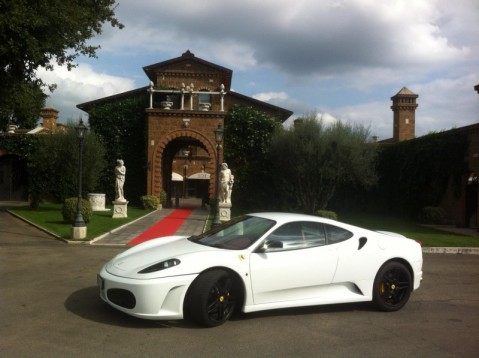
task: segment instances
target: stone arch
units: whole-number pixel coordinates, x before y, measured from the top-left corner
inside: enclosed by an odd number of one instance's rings
[[[171,168],[165,168],[165,165],[170,165],[165,157],[166,153],[165,152],[169,144],[176,140],[185,140],[186,142],[190,141],[199,143],[207,152],[213,160],[213,166],[207,167],[206,170],[210,175],[209,190],[210,198],[214,193],[214,183],[216,179],[216,155],[217,157],[216,144],[212,140],[201,133],[197,131],[183,128],[169,133],[158,142],[154,149],[151,162],[151,169],[150,173],[151,177],[151,186],[150,191],[152,195],[159,196],[161,192],[166,186],[164,181],[169,179],[165,174],[171,175]]]

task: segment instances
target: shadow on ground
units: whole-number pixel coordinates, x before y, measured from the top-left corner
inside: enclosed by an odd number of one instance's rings
[[[109,325],[123,327],[143,329],[173,328],[202,328],[186,320],[170,321],[149,320],[133,317],[115,309],[100,299],[99,294],[98,287],[92,286],[73,292],[66,300],[64,305],[66,309],[74,314],[87,320]],[[250,313],[246,314],[242,313],[236,314],[231,318],[231,321],[244,321],[276,316],[296,316],[301,315],[336,313],[341,312],[345,313],[349,312],[362,311],[370,312],[376,310],[372,303],[364,303],[341,304],[318,306],[313,306],[282,309]]]

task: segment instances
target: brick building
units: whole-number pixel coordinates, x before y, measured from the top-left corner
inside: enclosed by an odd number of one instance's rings
[[[146,168],[147,194],[158,196],[164,190],[168,195],[170,201],[176,196],[214,197],[214,189],[217,151],[214,131],[219,125],[224,128],[224,120],[228,109],[236,105],[245,105],[262,111],[283,123],[293,112],[231,91],[232,71],[197,57],[188,50],[179,57],[147,66],[143,68],[150,82],[149,86],[117,95],[81,104],[77,107],[87,112],[93,107],[118,98],[142,93],[149,98],[149,108],[145,109],[147,124],[147,163]]]

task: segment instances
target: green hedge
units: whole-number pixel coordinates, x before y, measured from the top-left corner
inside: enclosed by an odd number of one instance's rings
[[[391,145],[385,145],[381,147],[378,166],[378,173],[380,177],[378,189],[374,193],[370,193],[373,205],[380,203],[392,211],[407,213],[410,217],[417,217],[423,207],[438,207],[450,184],[455,195],[459,195],[461,188],[461,179],[467,172],[468,165],[465,160],[469,145],[468,140],[464,132],[456,131],[448,131],[439,133],[433,133],[425,136]]]
[[[158,197],[150,195],[145,195],[140,198],[141,200],[142,205],[145,210],[157,210],[160,203],[160,201]]]
[[[422,208],[419,218],[421,223],[428,224],[444,224],[446,218],[446,214],[444,210],[440,207],[435,207],[430,206]]]
[[[65,199],[62,210],[63,219],[65,222],[73,224],[75,220],[76,216],[77,202],[78,198],[73,197]],[[86,224],[91,220],[93,213],[90,202],[85,199],[81,199],[82,207],[81,213]]]

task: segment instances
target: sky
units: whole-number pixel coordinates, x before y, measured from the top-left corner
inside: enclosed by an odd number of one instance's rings
[[[49,83],[59,85],[45,103],[59,110],[61,122],[89,117],[75,105],[149,85],[142,67],[178,57],[188,49],[197,57],[233,70],[232,90],[251,97],[288,109],[295,113],[284,123],[289,126],[294,118],[314,114],[326,123],[338,120],[367,127],[372,135],[383,139],[392,138],[393,126],[392,97],[405,86],[418,95],[416,115],[416,136],[479,123],[479,95],[473,88],[479,84],[479,0],[456,0],[453,5],[447,0],[235,0],[134,0],[119,0],[115,15],[126,27],[121,30],[104,24],[102,33],[91,39],[90,43],[101,46],[95,59],[78,57],[76,68],[70,71],[56,65],[54,71],[39,70],[39,76]]]

